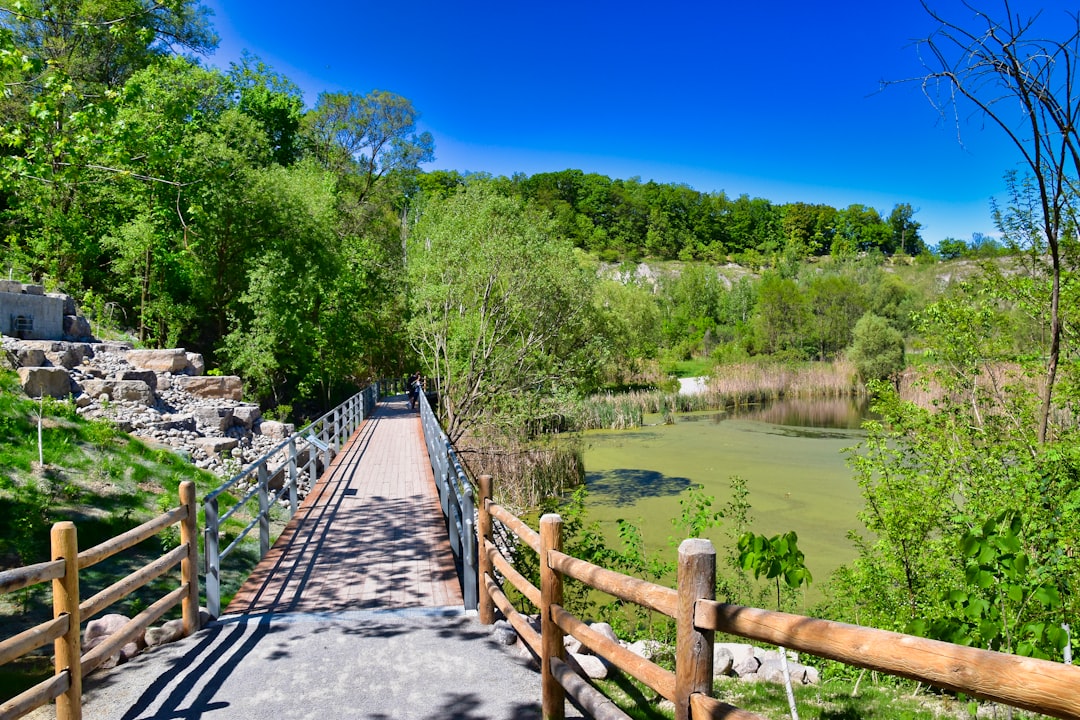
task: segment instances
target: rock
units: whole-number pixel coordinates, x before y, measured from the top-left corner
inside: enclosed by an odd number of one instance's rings
[[[205,371],[205,361],[202,355],[198,353],[186,353],[187,363],[185,371],[188,374],[195,376],[202,376]]]
[[[237,447],[238,441],[234,438],[206,437],[194,439],[193,444],[204,451],[208,455],[215,456],[221,453],[233,450]]]
[[[820,684],[820,675],[818,670],[815,667],[805,666],[805,674],[802,682],[807,685],[816,685]]]
[[[494,623],[492,633],[493,637],[497,643],[507,646],[514,645],[518,638],[517,634],[513,627],[506,620],[499,620]]]
[[[761,664],[760,660],[751,654],[740,657],[734,657],[731,669],[733,673],[741,678],[751,675],[756,674]]]
[[[121,630],[130,618],[120,614],[112,613],[90,620],[87,624],[82,642],[84,652],[97,646],[106,638]]]
[[[23,293],[27,295],[38,296],[45,296],[44,288],[40,285],[34,285],[28,284],[23,286]]]
[[[174,373],[181,372],[187,367],[188,361],[185,350],[181,348],[174,348],[170,349],[149,349],[129,350],[126,355],[127,361],[133,366],[139,369],[152,370],[156,372],[170,372]]]
[[[254,429],[258,433],[274,440],[282,440],[286,439],[295,432],[295,426],[290,423],[285,423],[274,421],[263,420],[257,423]]]
[[[581,653],[583,648],[582,643],[571,635],[565,635],[563,641],[565,649],[570,653]]]
[[[611,641],[617,645],[619,644],[619,640],[610,624],[602,622],[597,622],[590,624],[590,629],[591,629]],[[591,651],[585,650],[582,652],[589,652]]]
[[[779,659],[769,659],[762,662],[758,668],[756,673],[761,680],[775,684],[783,684],[784,682],[781,663]],[[801,679],[797,679],[792,672],[792,684],[801,684]]]
[[[661,653],[664,648],[663,644],[654,640],[639,640],[627,645],[628,649],[646,659],[652,659]]]
[[[726,675],[730,672],[734,663],[734,657],[732,653],[726,649],[722,648],[718,649],[714,647],[713,664],[713,673],[714,677]]]
[[[241,405],[233,408],[233,417],[235,422],[250,430],[261,417],[261,409],[256,405]]]
[[[86,318],[72,314],[65,314],[63,318],[63,335],[75,339],[87,339],[92,337],[91,328],[89,322]]]
[[[15,355],[19,365],[25,367],[40,367],[46,364],[45,352],[39,348],[16,346]]]
[[[146,405],[152,405],[155,401],[154,393],[145,381],[137,380],[113,380],[89,379],[82,382],[82,389],[93,398],[100,398],[104,395],[108,395],[113,401],[131,401]]]
[[[151,370],[127,370],[119,373],[116,379],[124,381],[134,381],[136,380],[144,382],[153,390],[157,389],[157,374]]]
[[[72,387],[70,375],[65,368],[43,367],[23,367],[18,370],[20,381],[25,393],[32,398],[39,398],[45,396],[57,398],[65,398],[72,393]]]
[[[62,311],[64,315],[77,315],[77,309],[75,301],[73,297],[69,295],[61,293],[46,293],[47,297],[55,298],[61,300],[62,304]]]
[[[183,637],[183,622],[180,618],[168,621],[159,627],[151,627],[146,630],[145,637],[147,647],[156,647],[160,645],[177,641]]]
[[[586,655],[574,653],[567,653],[568,660],[577,665],[585,676],[592,679],[605,679],[608,674],[608,667],[606,663],[598,657],[594,655]]]
[[[224,432],[232,424],[233,412],[232,408],[209,406],[211,407],[197,407],[192,410],[192,415],[199,426],[205,427],[209,430],[220,433]]]
[[[186,392],[203,398],[216,399],[226,399],[240,401],[243,395],[242,380],[236,376],[182,376],[174,378],[174,386]]]
[[[78,408],[84,408],[89,406],[92,404],[93,400],[90,395],[82,391],[75,399],[75,403]]]

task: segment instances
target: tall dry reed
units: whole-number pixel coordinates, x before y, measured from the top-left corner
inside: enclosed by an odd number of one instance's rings
[[[565,437],[545,447],[515,445],[509,441],[481,446],[467,442],[459,443],[458,453],[471,478],[486,474],[493,476],[495,500],[518,513],[538,507],[543,500],[563,495],[584,482],[584,464],[580,442]]]

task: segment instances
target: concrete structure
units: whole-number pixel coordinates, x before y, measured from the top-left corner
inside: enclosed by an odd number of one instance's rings
[[[42,287],[35,285],[27,285],[14,281],[0,281],[0,330],[3,334],[23,339],[40,340],[60,340],[63,336],[66,299],[59,295],[46,295]]]

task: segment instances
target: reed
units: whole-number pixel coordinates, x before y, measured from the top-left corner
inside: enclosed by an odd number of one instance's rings
[[[494,444],[481,445],[467,440],[459,444],[458,454],[472,478],[486,473],[498,479],[495,488],[496,501],[519,513],[539,506],[543,500],[563,495],[584,482],[584,466],[582,449],[579,441],[566,437],[561,437],[556,441],[543,446],[519,444],[511,440],[503,439]]]
[[[572,427],[577,430],[602,429],[623,429],[640,426],[646,414],[659,414],[667,417],[674,413],[716,410],[784,399],[803,398],[843,398],[865,394],[865,388],[857,381],[855,367],[843,359],[829,363],[811,363],[797,366],[742,363],[718,366],[703,392],[686,395],[658,390],[596,395],[580,401],[565,413],[572,419]]]

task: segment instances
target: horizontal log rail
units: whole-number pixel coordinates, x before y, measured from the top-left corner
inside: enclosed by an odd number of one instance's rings
[[[567,633],[596,654],[675,703],[677,718],[712,718],[728,720],[761,720],[757,715],[712,698],[713,633],[722,632],[901,677],[1053,717],[1080,720],[1080,667],[967,647],[892,632],[754,608],[718,603],[711,597],[715,583],[715,551],[707,540],[687,540],[680,545],[678,589],[673,589],[611,571],[563,553],[559,533],[544,526],[562,529],[558,515],[543,516],[539,534],[493,500],[491,476],[478,477],[480,574],[479,620],[494,623],[496,606],[540,660],[544,717],[561,720],[564,692],[598,717],[623,717],[576,673],[565,657],[562,640]],[[561,585],[564,575],[605,593],[677,619],[676,670],[673,674],[590,629],[585,622],[568,612],[561,604]],[[541,586],[538,590],[516,570],[494,541],[493,520],[498,520],[521,545],[534,548],[539,554]],[[508,582],[539,610],[541,632],[510,602],[500,583]]]
[[[180,484],[180,505],[131,530],[79,553],[76,526],[70,521],[55,523],[51,533],[53,560],[0,573],[0,593],[12,592],[44,582],[52,582],[54,618],[0,642],[0,665],[10,662],[51,643],[54,647],[54,675],[0,705],[0,720],[14,720],[55,699],[57,720],[79,720],[82,716],[82,677],[93,670],[176,606],[180,605],[184,636],[199,629],[196,516],[197,509],[194,483],[186,480]],[[180,565],[181,584],[131,620],[117,633],[85,655],[81,655],[81,624],[98,613],[178,566]],[[178,524],[180,528],[180,545],[86,600],[80,603],[79,571],[103,561]]]
[[[373,413],[380,398],[384,383],[376,382],[281,441],[258,459],[206,495],[203,500],[205,514],[204,547],[206,607],[212,617],[219,617],[222,608],[221,585],[222,564],[254,530],[258,529],[259,557],[265,556],[271,547],[271,508],[288,498],[288,517],[293,517],[299,508],[298,487],[300,469],[304,468],[312,488],[330,466],[333,459],[362,422]],[[223,526],[234,515],[250,511],[252,519],[222,550]],[[227,493],[247,482],[252,484],[234,501]],[[222,511],[221,503],[227,500],[232,504]],[[270,486],[280,482],[280,486],[273,492]]]

